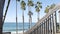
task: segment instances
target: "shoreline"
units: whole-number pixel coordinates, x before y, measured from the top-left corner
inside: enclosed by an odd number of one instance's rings
[[[16,34],[16,31],[11,31],[13,32],[3,32],[3,34]],[[18,34],[23,34],[23,31],[18,31]]]

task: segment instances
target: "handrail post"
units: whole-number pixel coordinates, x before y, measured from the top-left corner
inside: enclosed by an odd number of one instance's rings
[[[56,10],[54,14],[53,13],[54,22],[54,26],[55,34],[56,34],[56,21],[57,23],[56,16]]]
[[[45,20],[44,22],[44,34],[45,34]]]
[[[48,26],[49,30],[49,33],[52,34],[51,30],[52,32],[51,27],[51,14],[48,19],[49,23],[49,28]]]
[[[48,18],[48,34],[49,34],[49,16]]]
[[[43,22],[42,24],[42,34],[43,34]]]
[[[47,34],[47,18],[46,20],[46,34]]]
[[[53,27],[54,26],[53,23],[54,23],[53,20],[53,13],[51,16],[51,24],[52,30],[52,34],[54,34]]]
[[[47,19],[47,34],[50,34],[48,33],[49,31],[49,16]]]
[[[44,34],[46,34],[46,21],[45,19],[44,26]]]

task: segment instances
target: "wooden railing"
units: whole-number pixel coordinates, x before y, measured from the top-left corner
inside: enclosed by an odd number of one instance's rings
[[[60,9],[60,5],[59,4],[57,5],[52,9],[49,10],[49,14],[48,12],[43,18],[39,20],[40,21],[36,23],[35,26],[34,26],[30,29],[23,34],[56,34],[57,32],[56,33],[57,30],[56,28],[57,18],[56,14],[57,15],[56,13],[58,9],[59,10]]]

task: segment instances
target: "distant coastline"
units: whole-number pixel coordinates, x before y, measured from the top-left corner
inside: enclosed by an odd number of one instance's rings
[[[11,32],[16,31],[16,23],[14,22],[5,22],[3,26],[3,32]],[[21,22],[19,23],[18,24],[18,31],[22,31],[23,25],[23,23]],[[25,30],[28,30],[29,28],[29,23],[27,22],[25,22],[24,25]],[[36,25],[34,24],[36,23],[32,23],[32,26]]]

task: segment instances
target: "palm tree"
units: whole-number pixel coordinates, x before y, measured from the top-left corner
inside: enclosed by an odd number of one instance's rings
[[[23,11],[22,12],[23,24],[23,34],[24,34],[24,11],[26,8],[25,9],[26,3],[22,0],[21,3],[21,8]]]
[[[21,1],[20,0],[16,0],[16,34],[18,34],[18,24],[17,19],[18,21],[17,12],[17,1]]]
[[[50,8],[48,9],[53,9],[55,6],[55,4],[51,4]]]
[[[32,23],[32,19],[31,15],[32,15],[34,14],[30,11],[28,12],[29,18],[29,29],[31,28],[30,24],[31,25],[30,23]]]
[[[37,14],[38,12],[38,22],[39,20],[39,14],[40,10],[42,7],[41,3],[42,5],[42,3],[38,1],[35,7],[36,9]]]
[[[32,26],[32,19],[31,15],[34,14],[30,11],[32,10],[29,10],[29,9],[31,9],[31,5],[33,8],[34,5],[32,0],[28,0],[28,5],[29,14],[28,12],[29,18],[29,30]]]
[[[45,10],[45,13],[48,13],[49,11],[49,6],[47,6]]]
[[[51,8],[52,10],[55,6],[55,4],[50,5],[52,6],[47,6],[45,10],[45,13],[48,13]]]
[[[17,1],[19,2],[21,0],[17,0],[16,1],[16,34],[18,34],[18,22],[17,11]]]

